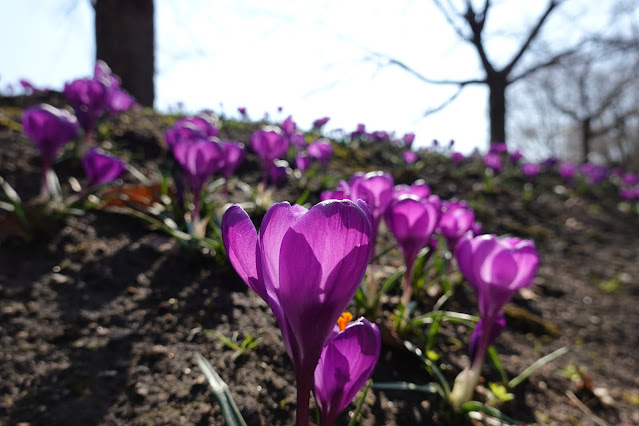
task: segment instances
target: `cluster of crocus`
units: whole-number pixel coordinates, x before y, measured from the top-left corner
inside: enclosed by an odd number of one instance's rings
[[[350,349],[358,342],[362,353],[369,354],[378,351],[367,336],[352,338],[349,326],[335,336],[334,325],[354,295],[363,277],[371,255],[373,240],[371,213],[364,201],[330,200],[316,205],[308,210],[301,206],[284,203],[274,204],[265,215],[258,234],[247,213],[238,205],[231,206],[224,215],[222,222],[223,242],[232,265],[246,284],[268,303],[279,325],[286,350],[293,364],[297,385],[297,425],[307,425],[310,395],[315,377],[319,377],[315,390],[330,418],[339,405],[334,402],[340,400],[339,391],[347,390],[346,382],[357,379],[359,366],[347,359],[354,356]],[[316,372],[317,366],[323,356],[322,367]],[[354,333],[360,326],[352,326]]]
[[[127,168],[125,163],[120,158],[108,154],[98,148],[93,147],[86,153],[82,159],[82,165],[86,175],[89,186],[99,185],[108,183],[118,178],[124,174]]]
[[[174,177],[179,200],[183,199],[183,180],[191,190],[194,206],[192,220],[192,228],[195,233],[201,234],[198,225],[200,217],[200,199],[202,190],[207,181],[219,170],[227,181],[245,157],[245,149],[243,144],[233,141],[223,141],[218,140],[219,131],[211,117],[207,116],[200,116],[196,117],[187,117],[177,121],[172,128],[166,131],[165,135],[166,143],[180,167],[182,174],[175,172]]]
[[[505,319],[501,310],[517,291],[532,284],[539,264],[539,257],[533,242],[516,238],[498,238],[494,235],[482,235],[474,237],[467,235],[459,241],[455,250],[455,255],[461,272],[473,288],[477,296],[480,320],[475,328],[470,345],[471,365],[458,375],[451,396],[452,403],[457,408],[470,400],[480,375],[481,366],[487,349],[496,339],[505,326]]]
[[[120,80],[103,61],[97,61],[94,70],[94,77],[78,79],[65,84],[63,93],[72,106],[85,133],[85,142],[91,138],[98,118],[106,111],[110,114],[114,114],[128,110],[134,105],[135,101],[131,95],[120,87]]]
[[[48,176],[54,161],[60,150],[65,144],[76,137],[79,129],[78,121],[74,115],[65,110],[58,109],[48,104],[42,104],[42,105],[31,107],[25,110],[22,119],[22,124],[25,132],[34,142],[40,153],[42,161],[41,195],[48,198],[50,196]]]
[[[251,148],[258,154],[263,166],[263,182],[265,186],[268,182],[269,177],[273,180],[278,180],[281,176],[281,168],[274,164],[275,161],[283,157],[288,149],[290,142],[278,129],[261,129],[254,132],[251,137]]]

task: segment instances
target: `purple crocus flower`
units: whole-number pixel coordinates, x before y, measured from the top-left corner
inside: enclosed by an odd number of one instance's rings
[[[115,89],[111,88],[113,89],[108,90],[106,95],[105,102],[105,107],[108,113],[112,115],[126,111],[130,109],[135,103],[135,98],[126,91],[122,89]]]
[[[638,185],[639,183],[639,175],[636,174],[631,172],[626,172],[628,173],[623,174],[621,181],[622,181],[622,184],[627,185]]]
[[[350,192],[349,196],[351,200],[355,201],[359,199],[366,201],[372,213],[373,219],[373,241],[376,240],[378,230],[381,220],[392,200],[394,185],[393,177],[390,174],[380,171],[370,172],[364,175],[359,174],[355,174],[351,177],[349,190]]]
[[[494,235],[484,235],[473,237],[466,235],[458,242],[455,255],[461,272],[477,294],[481,324],[476,330],[473,336],[471,349],[473,358],[471,367],[462,371],[456,380],[451,397],[454,406],[459,407],[470,399],[478,379],[485,352],[494,341],[504,327],[502,308],[519,289],[532,285],[539,263],[539,257],[533,241],[514,238],[505,238],[499,239]]]
[[[251,145],[253,149],[259,156],[264,169],[263,183],[267,184],[268,175],[272,167],[273,161],[282,157],[286,152],[290,142],[280,133],[273,130],[258,130],[253,133],[251,139]]]
[[[288,174],[289,167],[289,163],[285,160],[275,160],[272,164],[269,170],[269,176],[273,184],[277,186],[281,185],[286,181]]]
[[[311,160],[309,156],[307,154],[303,153],[298,153],[295,159],[295,167],[303,173],[309,168],[311,164]]]
[[[452,161],[456,164],[460,164],[461,163],[466,159],[465,155],[459,152],[453,152],[451,155],[451,157]]]
[[[237,109],[240,114],[243,120],[247,118],[247,109],[244,107],[238,107]]]
[[[366,132],[365,125],[360,123],[356,126],[356,130],[352,132],[351,132],[350,136],[351,140],[361,138],[364,134],[365,136]]]
[[[120,158],[110,155],[108,155],[98,148],[93,147],[86,153],[82,159],[82,166],[85,172],[89,186],[93,186],[108,183],[120,177],[126,170],[126,164]]]
[[[562,162],[559,166],[558,171],[559,175],[565,180],[563,181],[569,182],[571,181],[577,172],[577,166],[571,163],[567,162]]]
[[[313,123],[313,128],[319,129],[320,128],[324,126],[330,119],[329,117],[321,117],[323,118],[316,119]]]
[[[406,267],[406,279],[401,300],[403,307],[408,306],[412,293],[412,286],[411,282],[413,265],[420,250],[428,244],[436,228],[440,218],[440,210],[438,200],[436,203],[410,195],[404,195],[391,202],[384,215],[388,228],[397,241],[400,251],[403,255]]]
[[[630,201],[635,200],[639,200],[639,185],[636,185],[632,187],[621,188],[619,191],[619,194],[622,199]]]
[[[373,372],[381,351],[381,336],[377,326],[363,317],[347,324],[339,321],[325,345],[314,373],[314,394],[320,413],[320,426],[331,426],[335,424],[339,415],[349,404],[357,393],[371,376]],[[339,319],[349,319],[350,314],[346,313]]]
[[[223,242],[232,265],[246,284],[268,303],[279,325],[286,350],[293,364],[297,383],[297,425],[307,425],[310,395],[313,384],[314,372],[324,348],[338,319],[354,295],[363,277],[369,261],[373,243],[370,211],[364,201],[330,200],[313,206],[309,211],[298,205],[292,206],[287,203],[276,203],[267,212],[257,233],[247,213],[237,204],[227,209],[222,221]]]
[[[489,168],[495,173],[497,173],[501,171],[503,167],[501,155],[496,153],[489,153],[483,156],[483,162],[485,166]]]
[[[539,174],[540,170],[540,166],[537,164],[530,163],[526,163],[521,166],[521,169],[523,174],[528,180],[532,180],[533,179]]]
[[[409,149],[411,148],[415,138],[415,134],[413,133],[407,133],[402,137],[402,141],[405,147]]]
[[[192,190],[194,207],[192,227],[195,229],[199,221],[200,213],[200,197],[202,188],[208,179],[223,165],[224,157],[224,152],[222,147],[219,143],[207,140],[199,140],[195,141],[181,142],[173,147],[173,153],[176,160],[182,168],[186,182]]]
[[[97,120],[104,111],[106,106],[107,87],[101,82],[96,80],[86,78],[74,80],[70,83],[66,83],[64,88],[63,93],[74,109],[79,122],[85,132],[87,140],[93,133]]]
[[[388,132],[384,131],[375,131],[373,132],[368,134],[369,138],[374,141],[377,142],[381,142],[389,140],[389,136]]]
[[[305,148],[306,146],[306,140],[304,134],[297,132],[290,136],[290,142],[297,150],[301,150]]]
[[[165,139],[168,146],[172,151],[177,143],[207,139],[218,136],[219,131],[215,125],[211,121],[204,117],[187,117],[177,121],[170,129],[165,132]]]
[[[348,199],[350,194],[350,189],[348,183],[342,180],[338,184],[334,191],[323,191],[320,195],[320,200],[325,201],[331,199],[339,200]]]
[[[450,252],[454,254],[457,243],[461,237],[471,230],[475,223],[475,213],[465,202],[450,201],[444,203],[442,207],[442,215],[439,224],[439,232],[443,235],[446,240],[447,245]]]
[[[223,151],[223,157],[222,174],[225,179],[228,180],[237,168],[244,160],[246,150],[244,144],[233,141],[227,141],[221,143]]]
[[[604,181],[608,176],[609,172],[608,168],[602,165],[597,165],[590,163],[586,163],[581,165],[581,171],[586,177],[588,184],[593,186],[598,185]]]
[[[431,195],[432,191],[429,185],[423,179],[419,179],[409,186],[405,184],[395,185],[393,192],[393,198],[398,198],[404,195],[412,195],[420,199],[425,199]]]
[[[296,123],[293,121],[291,116],[289,116],[282,122],[281,127],[281,128],[283,135],[289,138],[296,132]]]
[[[507,152],[507,146],[505,142],[492,142],[490,146],[489,153],[494,154],[503,154]]]
[[[41,186],[42,194],[48,196],[47,175],[53,164],[53,162],[62,147],[77,135],[79,128],[78,121],[74,115],[65,110],[58,109],[48,104],[44,104],[31,107],[25,110],[22,119],[22,124],[25,132],[33,141],[40,153],[42,160],[42,177]]]
[[[517,150],[511,154],[510,155],[510,159],[511,163],[515,165],[518,164],[523,156],[519,149]]]
[[[419,157],[417,153],[416,152],[409,149],[405,151],[404,151],[402,155],[404,162],[408,165],[413,164],[418,161]]]
[[[330,160],[333,153],[333,148],[329,141],[325,139],[320,139],[310,144],[307,148],[308,156],[312,159],[317,160],[321,166],[325,168]]]

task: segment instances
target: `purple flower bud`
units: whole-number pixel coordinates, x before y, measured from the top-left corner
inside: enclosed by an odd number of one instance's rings
[[[558,162],[558,159],[552,156],[549,157],[540,163],[540,166],[544,169],[550,169],[554,167]]]
[[[540,166],[537,164],[530,163],[526,163],[521,166],[521,169],[523,174],[528,180],[532,180],[533,179],[539,174],[540,170]]]
[[[251,145],[253,149],[259,156],[264,168],[264,181],[266,181],[267,174],[270,173],[272,167],[273,161],[282,157],[286,152],[290,142],[281,134],[275,131],[258,130],[253,133],[251,139]]]
[[[205,140],[217,136],[219,132],[216,126],[206,118],[202,117],[192,117],[180,119],[176,122],[171,129],[167,130],[165,134],[165,139],[168,146],[172,151],[177,143],[201,140]]]
[[[221,143],[224,158],[222,168],[222,174],[224,178],[228,180],[237,168],[244,160],[246,150],[244,144],[233,141],[227,141]]]
[[[514,152],[515,153],[510,154],[510,160],[512,164],[518,164],[521,159],[523,156],[519,149]]]
[[[502,154],[507,152],[507,146],[505,142],[492,142],[489,151],[489,153],[494,154]]]
[[[415,134],[413,133],[407,133],[403,136],[402,140],[405,147],[410,149],[411,148],[415,138]]]
[[[581,171],[586,177],[587,181],[589,185],[598,185],[604,181],[608,176],[610,170],[606,167],[601,165],[597,165],[590,163],[586,163],[581,165]]]
[[[333,151],[332,146],[328,140],[324,139],[320,139],[310,144],[307,148],[308,155],[310,158],[318,161],[322,167],[326,167],[331,158]]]
[[[286,350],[293,363],[297,384],[297,418],[302,422],[306,420],[315,370],[326,343],[332,333],[335,324],[360,285],[369,261],[373,243],[370,211],[364,202],[330,200],[316,205],[309,210],[286,203],[275,203],[267,212],[257,233],[248,215],[238,204],[226,210],[222,222],[223,242],[232,265],[246,284],[268,303],[280,327]]]
[[[296,123],[293,121],[291,116],[290,116],[282,122],[281,127],[283,135],[290,138],[295,132],[296,130]]]
[[[107,91],[105,102],[105,106],[108,113],[112,115],[126,111],[130,109],[135,103],[135,98],[124,90],[120,89],[112,89]]]
[[[119,89],[121,84],[119,77],[113,73],[109,66],[102,60],[97,60],[94,67],[94,74],[93,79],[102,83],[108,88]]]
[[[201,190],[205,183],[221,166],[224,159],[224,155],[222,146],[216,142],[205,140],[198,140],[196,141],[181,142],[174,146],[173,151],[176,160],[183,169],[186,181],[194,193],[199,196]]]
[[[443,235],[446,240],[449,251],[454,254],[457,243],[462,236],[472,229],[475,222],[475,213],[466,203],[462,202],[450,201],[452,202],[445,202],[442,208],[442,215],[439,224],[439,232]]]
[[[455,164],[459,164],[465,160],[466,158],[463,153],[458,152],[454,152],[451,154],[451,158],[452,160]]]
[[[500,154],[493,153],[489,153],[483,156],[483,161],[485,166],[493,170],[493,172],[497,173],[501,171],[503,167],[502,160]]]
[[[340,327],[335,327],[324,347],[314,374],[314,396],[320,411],[321,425],[334,425],[339,415],[349,404],[373,373],[376,364],[381,350],[381,335],[376,325],[364,318],[360,318],[350,323],[340,331]]]
[[[558,172],[561,177],[567,182],[571,181],[574,176],[577,172],[577,167],[574,165],[568,162],[562,162],[559,166]]]
[[[104,111],[106,106],[106,102],[107,88],[102,82],[91,79],[78,79],[65,84],[63,93],[74,109],[79,122],[82,127],[88,135],[92,134],[97,120]]]
[[[274,185],[278,186],[282,184],[286,181],[288,175],[289,165],[288,161],[282,160],[274,160],[269,170],[269,176],[271,180]]]
[[[355,174],[351,179],[350,186],[350,199],[354,201],[361,199],[367,203],[372,213],[373,219],[373,235],[375,241],[380,222],[392,199],[394,184],[393,178],[390,174],[379,171],[377,172],[370,172],[364,175]]]
[[[440,218],[440,212],[439,203],[434,203],[426,199],[420,199],[411,195],[404,195],[391,202],[384,215],[388,228],[397,241],[400,251],[403,255],[407,271],[404,292],[402,299],[403,304],[410,302],[411,280],[411,273],[414,262],[420,250],[428,244],[436,228]]]
[[[247,109],[244,107],[238,107],[238,111],[242,117],[242,118],[246,118],[247,116]]]
[[[316,119],[313,123],[313,128],[319,129],[320,128],[324,126],[330,119],[329,117],[321,117],[323,118]]]
[[[404,162],[408,165],[413,164],[418,161],[419,157],[417,153],[409,149],[405,151],[402,154]]]
[[[365,126],[366,125],[359,123],[361,124],[358,124],[355,131],[351,132],[350,136],[352,140],[353,139],[356,139],[361,137],[366,133]]]
[[[31,107],[25,110],[22,119],[22,124],[25,132],[33,141],[40,152],[43,163],[43,168],[49,169],[58,153],[61,148],[72,139],[75,138],[79,130],[78,121],[74,115],[65,110],[58,109],[48,104],[44,104]]]
[[[298,154],[295,159],[295,164],[297,169],[301,171],[303,173],[310,167],[311,161],[310,157],[307,155],[303,153],[298,153]]]
[[[89,186],[93,186],[108,183],[120,177],[126,170],[126,164],[120,158],[110,155],[108,155],[98,148],[93,147],[86,153],[82,159],[82,166],[85,172]]]
[[[623,175],[622,179],[622,183],[625,185],[635,185],[639,184],[639,175],[629,172]]]
[[[412,195],[416,197],[421,200],[429,197],[432,193],[432,191],[428,184],[422,179],[416,181],[412,184],[410,186],[405,184],[395,185],[393,192],[393,198],[399,198],[404,195]]]
[[[539,264],[539,257],[533,241],[514,238],[505,238],[499,239],[494,235],[481,235],[474,238],[467,234],[459,240],[455,251],[455,255],[460,271],[476,292],[478,299],[480,317],[484,323],[485,327],[492,328],[493,324],[497,319],[497,314],[520,288],[531,286]]]

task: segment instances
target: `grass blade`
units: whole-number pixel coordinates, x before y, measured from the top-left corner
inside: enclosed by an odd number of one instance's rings
[[[508,382],[509,389],[512,389],[524,381],[531,375],[540,368],[549,363],[569,352],[569,349],[566,345],[549,354],[541,358],[532,364],[527,368],[519,375]]]
[[[211,366],[207,360],[200,353],[195,353],[197,363],[207,380],[215,397],[218,401],[224,418],[228,426],[247,426],[236,405],[233,399],[228,386],[220,377]]]

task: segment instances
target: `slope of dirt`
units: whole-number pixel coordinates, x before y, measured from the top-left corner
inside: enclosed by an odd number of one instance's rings
[[[192,355],[201,352],[229,385],[248,425],[293,424],[295,403],[294,377],[276,323],[267,305],[243,284],[229,265],[200,250],[185,248],[163,233],[130,216],[93,209],[80,217],[70,217],[36,236],[30,243],[11,236],[0,243],[0,424],[65,425],[112,424],[223,424],[219,409]],[[619,211],[615,194],[605,188],[600,195],[562,188],[556,175],[545,174],[525,196],[522,191],[526,181],[513,174],[498,177],[492,184],[483,181],[483,169],[470,165],[463,173],[438,154],[425,156],[421,168],[398,166],[399,152],[389,145],[355,147],[336,146],[335,158],[326,170],[327,180],[311,179],[309,202],[318,202],[320,190],[360,170],[389,170],[400,184],[423,178],[443,200],[455,197],[470,201],[487,232],[535,239],[542,260],[534,286],[516,297],[507,309],[508,327],[495,345],[511,378],[540,357],[566,345],[571,352],[540,370],[515,390],[515,399],[501,409],[524,424],[639,424],[639,359],[634,352],[639,345],[639,249],[638,215]],[[125,156],[144,175],[157,181],[165,155],[161,139],[172,118],[134,110],[104,126],[99,144]],[[0,98],[0,174],[27,201],[38,194],[39,158],[33,145],[16,127],[22,108],[43,100],[31,98]],[[442,417],[438,398],[414,392],[369,390],[362,412],[363,425],[447,424],[452,421]],[[422,385],[433,380],[415,356],[400,348],[385,346],[373,379],[377,382],[408,381]],[[439,361],[450,383],[467,362],[466,348],[469,332],[447,324],[441,331],[438,349],[443,355]],[[214,332],[241,341],[247,336],[263,339],[254,349],[239,356],[221,342]],[[65,192],[71,193],[68,177],[84,175],[72,160],[62,160],[55,166]],[[292,177],[272,194],[273,200],[294,202],[303,191]],[[222,135],[249,144],[253,124],[226,123]],[[448,309],[476,314],[473,293],[464,286]],[[259,182],[259,162],[250,154],[238,177],[253,187]],[[216,203],[247,201],[236,185],[227,198],[219,194]],[[499,381],[499,374],[488,364],[483,371],[488,381]],[[385,248],[393,239],[382,229],[379,245]],[[402,263],[393,251],[387,257],[390,266]],[[427,310],[432,299],[422,294],[420,309]],[[63,104],[54,94],[45,99]],[[346,425],[348,412],[339,420]]]

